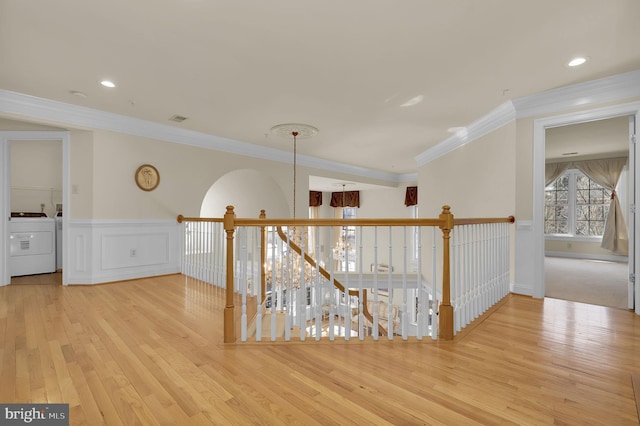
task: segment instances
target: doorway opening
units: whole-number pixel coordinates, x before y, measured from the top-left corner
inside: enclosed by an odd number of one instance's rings
[[[4,167],[0,182],[0,206],[5,218],[1,230],[4,244],[0,244],[0,285],[12,284],[12,275],[29,276],[32,265],[40,262],[39,253],[49,253],[50,245],[56,242],[55,236],[46,238],[41,236],[56,232],[57,226],[61,228],[59,233],[60,247],[53,247],[55,271],[50,276],[40,277],[26,278],[17,281],[31,281],[35,284],[46,282],[68,284],[64,273],[68,260],[65,255],[68,242],[68,215],[62,212],[63,206],[66,213],[70,210],[68,189],[69,185],[69,133],[64,131],[0,131],[0,141],[2,145],[0,161]],[[22,157],[28,157],[30,149],[49,148],[58,143],[59,159],[55,165],[45,162],[40,164],[34,154],[33,161],[21,159],[19,164],[12,164],[12,144],[16,152],[21,151]],[[51,184],[40,184],[34,179],[47,167],[54,169],[61,183]],[[45,220],[26,224],[26,229],[16,229],[17,222],[28,222],[26,217],[39,216],[50,220],[54,226],[44,226]],[[18,259],[16,247],[20,248],[23,253],[33,258]],[[55,256],[60,253],[60,262]],[[17,179],[17,185],[11,182]],[[26,268],[16,272],[17,268]],[[12,170],[18,167],[22,170]]]
[[[549,297],[623,309],[628,307],[628,234],[626,225],[629,219],[629,136],[628,132],[629,116],[611,118],[546,129],[545,146],[545,210],[544,214],[545,254],[545,297]],[[614,235],[623,237],[620,244],[603,244],[603,235],[610,234],[612,226],[620,227]],[[621,221],[606,221],[621,216]]]
[[[639,261],[635,255],[637,250],[638,232],[636,224],[638,219],[638,213],[635,207],[638,196],[636,165],[638,161],[638,153],[633,142],[640,109],[640,103],[635,103],[624,104],[567,114],[560,116],[539,119],[534,121],[533,202],[534,206],[532,227],[533,235],[533,296],[541,298],[546,295],[545,268],[545,255],[547,243],[545,236],[545,223],[546,193],[547,183],[545,177],[546,151],[547,147],[546,140],[548,131],[555,128],[617,118],[628,124],[621,131],[626,133],[624,140],[628,157],[627,170],[627,179],[619,179],[622,184],[627,183],[626,189],[617,189],[628,195],[625,209],[628,234],[628,265],[626,277],[627,285],[627,309],[635,309],[636,313],[640,314],[640,297],[638,289],[638,284],[635,279],[635,272],[639,267]],[[592,261],[602,260],[607,261],[620,261],[619,253],[613,253],[609,257],[600,255],[592,256]],[[569,154],[577,151],[575,149],[563,151]],[[573,243],[565,240],[562,244],[568,245]]]

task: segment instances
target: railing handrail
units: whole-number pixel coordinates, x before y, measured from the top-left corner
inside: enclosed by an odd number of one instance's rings
[[[309,226],[313,225],[322,226],[425,226],[432,226],[436,227],[443,224],[443,220],[432,218],[417,218],[413,219],[393,218],[362,218],[340,219],[301,219],[271,218],[260,219],[246,218],[235,218],[234,223],[238,226],[281,226],[285,225],[294,226]],[[466,218],[454,218],[454,226],[473,224],[506,223],[515,223],[515,216],[510,216],[506,217]],[[216,222],[220,223],[224,222],[224,218],[214,218],[186,217],[178,214],[177,218],[178,224],[186,221],[193,222]]]
[[[475,224],[481,224],[504,223],[515,223],[515,216],[509,216],[505,218],[498,217],[494,218],[454,218],[454,226],[468,225]]]

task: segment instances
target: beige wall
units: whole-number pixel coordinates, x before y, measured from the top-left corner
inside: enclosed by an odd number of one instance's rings
[[[93,143],[93,133],[89,131],[73,130],[70,133],[70,185],[71,185],[69,198],[71,206],[68,208],[64,207],[65,211],[68,211],[69,216],[78,219],[87,219],[93,217],[93,172],[94,166]]]
[[[443,205],[450,205],[452,213],[457,217],[506,217],[516,212],[516,189],[515,185],[516,165],[516,123],[511,123],[487,135],[423,166],[419,169],[420,217],[436,217],[441,211]]]

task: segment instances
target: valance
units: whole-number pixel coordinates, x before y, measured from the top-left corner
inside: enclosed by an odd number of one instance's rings
[[[410,186],[406,188],[405,199],[405,206],[410,206],[417,205],[418,203],[418,187],[416,186]]]
[[[322,192],[318,191],[309,191],[309,207],[317,207],[322,205]]]
[[[360,207],[359,195],[359,191],[345,191],[341,192],[332,192],[331,201],[330,203],[331,207]]]

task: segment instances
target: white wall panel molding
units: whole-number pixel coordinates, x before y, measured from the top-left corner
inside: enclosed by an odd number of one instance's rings
[[[292,164],[293,160],[290,152],[220,137],[190,130],[79,106],[4,90],[0,90],[0,114],[35,119],[53,125],[102,130],[150,138],[180,144],[193,146],[262,159]],[[297,163],[302,166],[340,172],[397,183],[415,181],[418,174],[398,174],[365,168],[298,154]]]
[[[533,256],[534,251],[533,246],[533,221],[516,221],[516,233],[515,250],[516,254],[515,265],[515,281],[511,292],[525,295],[534,296],[534,275],[533,264],[530,260]]]
[[[68,271],[64,271],[69,284],[93,284],[154,276],[180,272],[180,225],[174,220],[95,220],[70,220],[70,234],[71,242]]]

